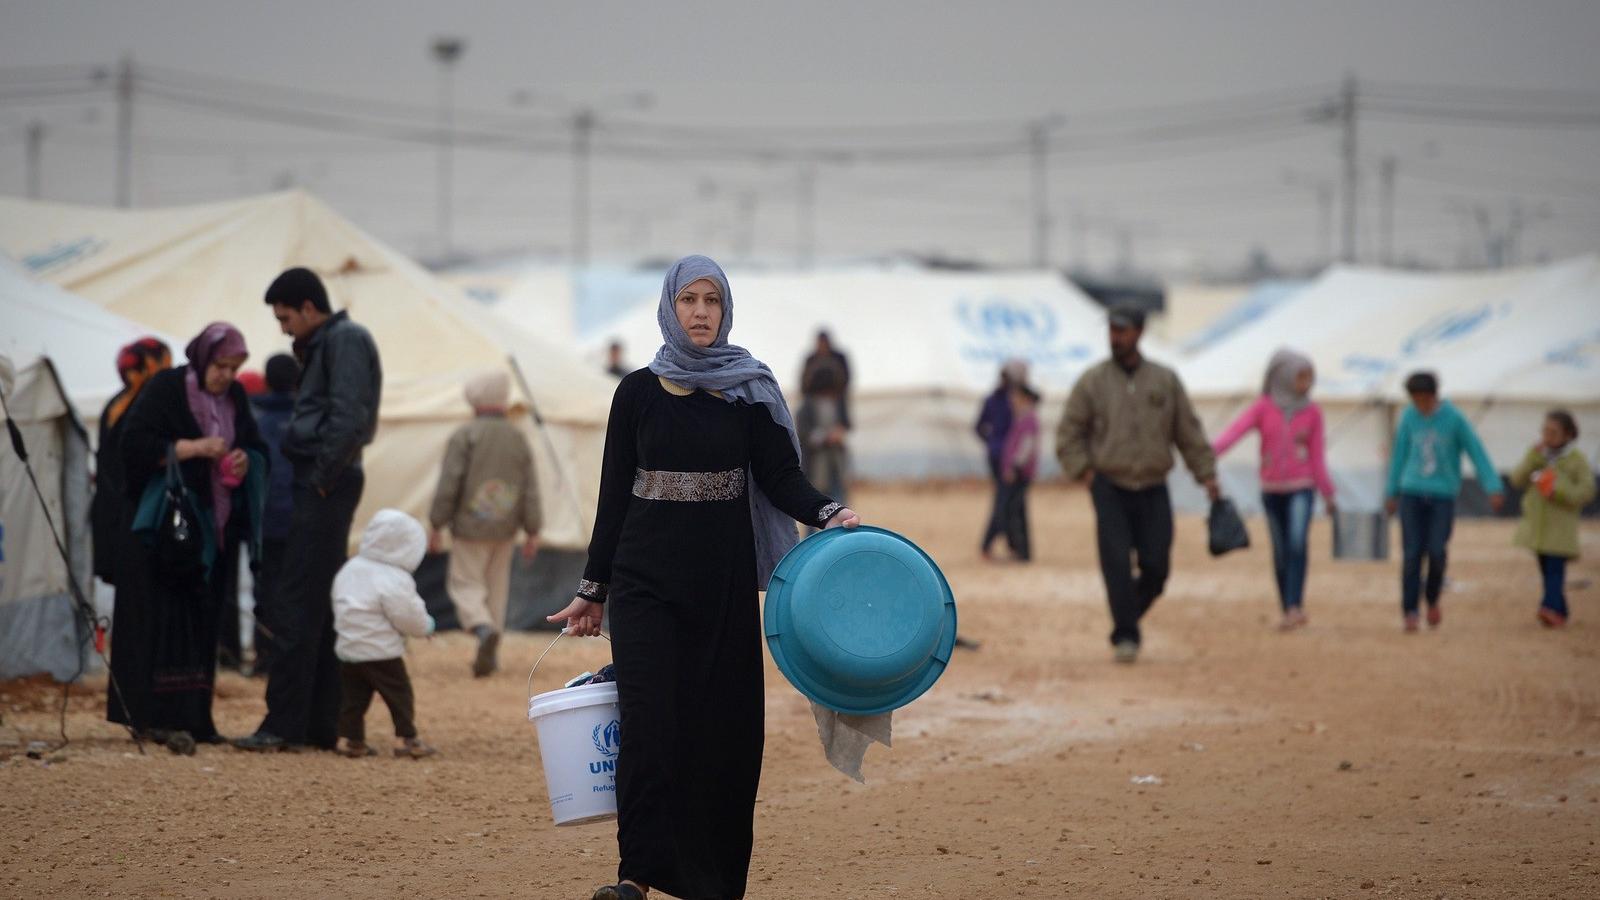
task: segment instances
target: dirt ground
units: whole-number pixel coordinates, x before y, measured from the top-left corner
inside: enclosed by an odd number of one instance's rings
[[[1170,590],[1147,619],[1146,654],[1133,668],[1111,663],[1087,497],[1077,489],[1039,489],[1032,500],[1038,558],[1031,566],[982,563],[975,545],[987,497],[978,487],[861,490],[854,501],[866,519],[912,536],[943,565],[957,597],[963,635],[982,642],[980,651],[959,653],[935,689],[895,717],[896,746],[869,752],[865,787],[852,783],[825,765],[806,704],[769,665],[767,748],[749,896],[756,898],[1243,897],[1600,898],[1600,566],[1586,561],[1573,569],[1575,622],[1561,633],[1536,624],[1537,572],[1504,521],[1459,524],[1440,631],[1401,634],[1396,564],[1332,563],[1326,523],[1316,524],[1306,631],[1279,635],[1262,523],[1251,522],[1255,548],[1215,562],[1205,555],[1203,522],[1181,520]],[[16,744],[55,739],[58,691],[35,684],[0,684],[0,813],[0,897],[583,897],[615,872],[615,833],[606,825],[553,829],[532,728],[525,720],[524,676],[550,635],[512,635],[498,677],[476,682],[468,675],[469,639],[450,633],[411,649],[422,729],[444,752],[433,761],[348,760],[328,754],[253,755],[210,746],[185,759],[158,749],[143,757],[100,717],[104,685],[75,691],[67,728],[73,740],[53,762],[25,759]],[[230,735],[252,730],[262,711],[262,683],[226,675],[219,686],[217,722]],[[538,674],[536,691],[605,661],[605,643],[563,640]],[[1583,534],[1591,559],[1600,557],[1600,527]],[[375,709],[368,725],[383,734],[387,714]]]

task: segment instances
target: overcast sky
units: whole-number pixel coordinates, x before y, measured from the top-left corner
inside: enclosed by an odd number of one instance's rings
[[[48,64],[112,65],[126,53],[194,97],[229,78],[434,110],[440,81],[427,47],[436,34],[465,38],[454,91],[462,111],[526,115],[534,132],[558,147],[571,138],[554,115],[581,103],[601,108],[594,172],[593,256],[614,262],[695,251],[787,262],[797,253],[800,164],[790,159],[755,162],[699,158],[692,152],[620,158],[606,148],[637,145],[630,122],[701,149],[744,138],[809,149],[890,142],[963,146],[1020,140],[1027,120],[1062,113],[1049,172],[1052,263],[1083,261],[1103,268],[1130,251],[1141,266],[1233,265],[1259,246],[1280,263],[1306,263],[1321,252],[1315,182],[1339,175],[1339,130],[1306,118],[1353,71],[1363,90],[1464,104],[1555,101],[1509,89],[1565,90],[1560,103],[1600,114],[1600,2],[1130,2],[1108,3],[738,2],[621,3],[219,2],[0,2],[0,193],[26,191],[25,136],[30,121],[45,123],[41,192],[46,199],[109,204],[113,197],[113,107],[107,95],[15,99]],[[1447,265],[1481,260],[1486,236],[1507,232],[1520,204],[1522,260],[1567,255],[1600,247],[1600,126],[1488,125],[1399,116],[1360,118],[1362,252],[1373,259],[1380,248],[1377,172],[1382,155],[1396,158],[1396,255]],[[135,94],[135,204],[194,203],[302,183],[379,236],[422,256],[438,251],[434,147],[245,119],[237,109],[207,111]],[[1028,157],[1013,152],[984,157],[820,163],[816,183],[816,251],[824,260],[906,251],[942,253],[1013,265],[1030,257]],[[531,252],[559,258],[569,250],[572,162],[568,153],[458,149],[453,245],[472,254]],[[1184,108],[1239,98],[1245,110],[1281,102],[1266,125],[1248,119],[1233,135],[1221,119],[1201,138],[1140,144],[1114,126],[1199,126]],[[643,90],[654,98],[648,110],[622,109],[618,101]],[[511,103],[519,89],[542,98],[529,107]]]

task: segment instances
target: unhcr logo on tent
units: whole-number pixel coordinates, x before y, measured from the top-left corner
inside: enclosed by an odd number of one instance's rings
[[[1509,316],[1511,304],[1503,303],[1498,306],[1485,305],[1475,309],[1450,311],[1440,314],[1416,329],[1402,341],[1393,357],[1351,353],[1342,360],[1343,370],[1358,376],[1379,377],[1401,369],[1409,359],[1460,341],[1479,331],[1494,321]]]
[[[1046,368],[1079,362],[1090,357],[1093,351],[1087,345],[1062,343],[1061,325],[1055,311],[1043,302],[1022,302],[1003,297],[993,297],[984,300],[964,299],[956,301],[954,313],[967,338],[960,346],[961,355],[969,362],[986,365],[998,365],[1013,357],[1023,357],[1036,367]]]
[[[23,256],[21,262],[31,272],[38,275],[65,268],[92,256],[99,252],[107,246],[107,241],[86,236],[73,241],[67,242],[57,242],[44,250]]]
[[[1446,312],[1426,323],[1415,331],[1403,342],[1401,348],[1403,356],[1413,356],[1435,347],[1445,346],[1465,338],[1493,321],[1509,314],[1510,304],[1506,303],[1498,307],[1484,306],[1477,309]]]

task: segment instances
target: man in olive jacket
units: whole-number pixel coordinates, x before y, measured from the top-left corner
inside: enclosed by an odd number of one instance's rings
[[[1169,572],[1174,519],[1165,479],[1173,466],[1173,446],[1181,453],[1187,467],[1213,500],[1218,496],[1214,454],[1176,372],[1142,358],[1138,345],[1143,333],[1143,312],[1119,307],[1109,317],[1111,358],[1087,370],[1073,387],[1057,432],[1057,454],[1065,476],[1088,485],[1096,512],[1099,556],[1114,625],[1111,638],[1118,662],[1136,661],[1141,641],[1140,620],[1162,593]],[[1137,575],[1131,559],[1137,558]]]
[[[470,379],[464,394],[476,417],[456,430],[449,440],[430,514],[430,550],[438,553],[444,548],[440,529],[449,528],[452,536],[447,587],[462,629],[472,632],[479,641],[473,665],[473,676],[483,678],[495,671],[497,647],[505,625],[514,540],[520,527],[526,536],[522,546],[523,561],[530,561],[538,550],[542,513],[533,453],[525,434],[506,417],[510,399],[510,378],[504,370],[491,370]]]
[[[368,330],[350,320],[347,312],[332,313],[325,286],[311,269],[292,268],[277,276],[264,295],[284,333],[294,338],[294,352],[301,365],[298,393],[280,450],[293,466],[291,524],[284,551],[287,563],[277,597],[280,632],[266,690],[267,715],[255,733],[234,742],[241,749],[267,752],[304,744],[331,750],[337,743],[340,682],[330,601],[333,578],[346,560],[352,519],[365,486],[360,454],[375,436],[383,377],[378,350]]]

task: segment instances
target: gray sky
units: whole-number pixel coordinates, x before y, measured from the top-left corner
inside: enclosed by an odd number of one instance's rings
[[[1026,120],[1063,113],[1050,168],[1053,262],[1108,266],[1130,242],[1138,264],[1166,269],[1237,264],[1257,245],[1281,263],[1306,263],[1320,252],[1314,181],[1338,176],[1339,131],[1304,119],[1317,102],[1333,99],[1347,70],[1399,109],[1414,101],[1451,107],[1600,110],[1600,4],[1585,2],[1311,2],[935,3],[900,2],[472,3],[0,2],[0,192],[25,191],[24,135],[30,120],[46,124],[42,194],[49,199],[108,204],[113,196],[112,104],[95,96],[23,102],[5,97],[42,64],[110,65],[127,52],[189,98],[227,87],[234,97],[256,93],[203,75],[403,104],[405,116],[434,110],[440,82],[427,45],[439,33],[467,39],[454,90],[462,111],[526,116],[538,141],[565,147],[562,102],[602,108],[594,171],[594,257],[615,262],[701,250],[785,262],[796,254],[798,163],[699,159],[694,152],[617,156],[607,148],[640,146],[641,133],[701,150],[733,142],[790,148],[1002,145],[1020,139]],[[1396,254],[1446,265],[1477,261],[1485,245],[1476,209],[1498,233],[1522,204],[1522,259],[1567,255],[1600,247],[1600,127],[1506,126],[1397,113],[1360,118],[1363,253],[1378,252],[1378,159],[1396,156]],[[268,190],[292,178],[404,251],[427,255],[437,250],[434,147],[201,112],[157,96],[135,96],[137,205],[197,202]],[[911,250],[973,256],[1002,265],[1029,257],[1029,161],[1015,152],[986,158],[820,163],[816,190],[818,255],[827,259]],[[457,151],[454,244],[473,253],[532,251],[559,258],[570,244],[570,155],[466,148]],[[644,90],[655,98],[645,111],[616,109],[617,99]],[[1152,142],[1147,129],[1167,125],[1204,134]],[[561,99],[518,108],[510,100],[517,89]],[[1572,95],[1521,94],[1510,89],[1560,89]],[[1230,130],[1228,110],[1246,117]]]

